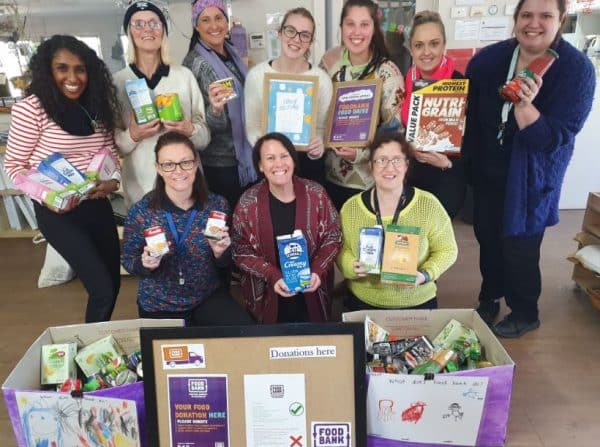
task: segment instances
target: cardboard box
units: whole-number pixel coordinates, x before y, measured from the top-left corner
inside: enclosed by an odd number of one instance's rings
[[[361,322],[368,315],[371,319],[394,335],[402,337],[425,335],[432,339],[437,335],[452,318],[470,327],[475,331],[485,350],[486,357],[497,366],[487,368],[435,375],[435,379],[487,378],[487,388],[479,426],[470,428],[477,431],[476,441],[473,445],[490,447],[504,445],[506,434],[515,364],[506,351],[488,327],[473,309],[440,309],[431,311],[427,310],[380,310],[343,313],[343,322]],[[368,447],[407,447],[431,445],[443,445],[411,438],[410,442],[406,441],[387,439],[369,434]],[[419,376],[385,374],[377,374],[391,380],[412,379]],[[374,414],[367,409],[367,426],[370,427],[375,418],[381,417],[381,414]],[[426,429],[431,433],[440,432],[442,428],[439,420]],[[369,392],[379,391],[371,386],[374,382],[371,377]],[[435,402],[428,401],[431,409]],[[415,388],[423,385],[414,383]],[[378,376],[377,387],[381,384]],[[402,396],[393,396],[394,399]],[[447,402],[442,404],[448,406]]]
[[[138,427],[142,440],[135,445],[145,446],[145,415],[143,382],[86,393],[84,398],[75,398],[66,393],[58,393],[51,391],[40,391],[41,355],[41,346],[47,344],[76,342],[80,348],[111,334],[127,354],[140,349],[139,327],[164,327],[183,326],[183,320],[167,320],[137,319],[87,324],[80,324],[47,328],[33,343],[3,383],[2,388],[12,426],[16,437],[18,447],[28,447],[32,444],[26,440],[31,439],[30,433],[46,433],[45,428],[35,427],[44,420],[47,424],[48,417],[58,419],[58,415],[51,414],[55,400],[60,399],[60,408],[78,408],[95,398],[95,402],[100,405],[113,400],[105,398],[114,398],[127,407],[136,408],[137,414],[130,414],[130,424]],[[42,404],[43,409],[47,414],[38,418],[32,417],[38,409],[23,411],[16,399],[23,393],[27,393],[27,397],[51,404]],[[57,424],[56,433],[46,438],[49,446],[53,440],[52,436],[58,438],[62,437],[60,432],[66,424]]]

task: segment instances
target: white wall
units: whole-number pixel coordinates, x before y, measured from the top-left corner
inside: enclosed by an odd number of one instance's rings
[[[63,15],[33,15],[28,17],[25,39],[33,41],[38,41],[43,37],[48,37],[54,34],[71,34],[83,37],[92,36],[96,36],[100,38],[101,42],[103,59],[112,73],[123,67],[122,61],[111,59],[111,48],[115,43],[122,28],[123,13],[111,11],[107,13],[95,12],[92,14],[73,14],[66,17]]]

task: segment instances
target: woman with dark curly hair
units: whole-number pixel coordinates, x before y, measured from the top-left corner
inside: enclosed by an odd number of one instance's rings
[[[13,106],[5,162],[6,171],[11,178],[31,168],[35,168],[50,154],[59,153],[77,169],[85,171],[94,155],[102,148],[108,148],[118,167],[118,159],[114,148],[113,133],[117,100],[111,77],[105,65],[90,48],[73,36],[55,35],[41,44],[29,63],[32,79],[25,99]],[[112,211],[107,195],[119,188],[121,170],[117,169],[111,180],[98,181],[85,200],[66,210],[56,210],[34,202],[36,216],[40,230],[46,239],[68,262],[82,281],[88,293],[88,301],[85,318],[86,322],[106,321],[110,319],[120,287],[119,256],[119,243]]]

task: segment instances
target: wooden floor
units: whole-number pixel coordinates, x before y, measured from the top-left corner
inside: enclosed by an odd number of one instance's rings
[[[513,391],[507,446],[516,447],[560,446],[589,447],[600,445],[600,352],[597,344],[600,339],[600,312],[592,307],[586,295],[575,288],[571,278],[572,265],[564,259],[576,249],[576,243],[571,239],[580,228],[583,211],[562,212],[560,225],[547,231],[542,250],[543,294],[540,302],[542,326],[518,340],[502,341],[517,365]],[[4,380],[26,349],[46,327],[82,322],[86,295],[78,280],[62,286],[45,289],[35,288],[44,250],[24,239],[0,239],[0,383]],[[456,234],[459,245],[459,260],[439,282],[439,302],[441,307],[475,307],[479,287],[478,248],[470,226],[457,222]],[[113,319],[136,318],[135,296],[136,284],[132,278],[125,278]],[[0,403],[0,446],[7,447],[15,445],[5,406]]]

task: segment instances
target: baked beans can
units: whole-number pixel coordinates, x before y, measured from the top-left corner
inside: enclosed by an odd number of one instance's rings
[[[208,217],[204,233],[205,237],[211,239],[220,240],[221,238],[220,233],[222,229],[226,227],[227,215],[226,213],[219,211],[211,211]]]
[[[168,244],[165,233],[161,226],[154,226],[144,230],[144,235],[146,243],[150,250],[152,255],[156,257],[161,256],[169,252]]]

